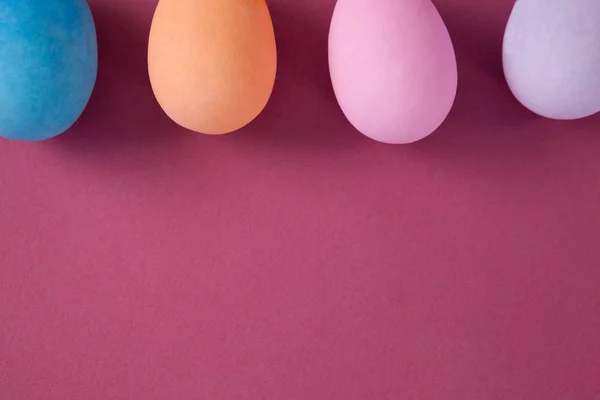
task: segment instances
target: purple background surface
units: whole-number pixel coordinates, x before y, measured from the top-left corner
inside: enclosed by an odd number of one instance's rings
[[[349,125],[336,104],[327,70],[327,36],[334,0],[270,0],[278,42],[280,66],[274,97],[263,114],[245,130],[223,137],[200,136],[176,127],[161,111],[153,98],[146,72],[147,37],[156,0],[92,0],[99,38],[100,72],[95,93],[83,117],[70,132],[52,141],[28,144],[0,140],[0,400],[118,399],[137,400],[207,399],[452,400],[595,400],[600,393],[600,212],[600,115],[582,121],[558,122],[535,117],[516,102],[508,90],[501,71],[501,39],[513,0],[436,0],[452,36],[459,61],[459,90],[455,107],[439,132],[410,147],[382,145],[363,137]]]

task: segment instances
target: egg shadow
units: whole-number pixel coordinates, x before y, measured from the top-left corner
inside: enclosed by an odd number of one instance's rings
[[[447,119],[438,130],[424,140],[408,146],[410,156],[445,170],[458,170],[462,175],[481,174],[487,179],[513,189],[526,190],[549,168],[559,168],[561,173],[577,166],[574,160],[561,159],[561,163],[557,163],[557,153],[580,146],[595,146],[600,144],[600,135],[596,135],[600,115],[585,119],[572,121],[560,121],[544,118],[533,113],[520,104],[510,91],[504,75],[502,64],[502,46],[505,29],[515,0],[506,0],[490,3],[476,3],[459,0],[436,0],[436,5],[446,24],[453,42],[457,58],[459,77],[458,91],[455,103]],[[520,183],[514,183],[517,176]]]
[[[450,33],[455,49],[459,73],[459,86],[454,106],[446,122],[456,128],[466,128],[466,132],[493,127],[500,128],[522,128],[532,124],[540,118],[521,105],[512,94],[506,82],[502,65],[502,43],[506,24],[512,8],[508,2],[496,2],[493,7],[487,4],[479,9],[472,5],[466,10],[466,6],[438,6]]]
[[[558,133],[560,129],[555,121],[548,120],[534,114],[521,105],[512,94],[505,80],[502,64],[502,45],[505,27],[512,9],[513,1],[504,1],[488,4],[442,1],[436,1],[436,5],[447,26],[454,45],[458,65],[459,81],[456,100],[448,117],[441,127],[429,137],[411,146],[411,150],[428,157],[442,158],[449,162],[460,162],[487,169],[493,174],[499,165],[509,157],[512,161],[512,167],[521,170],[527,169],[533,158],[547,156],[544,143],[555,139],[546,133],[550,130]]]
[[[69,154],[87,157],[96,155],[100,158],[111,159],[105,154],[116,154],[127,156],[159,148],[163,151],[175,151],[182,146],[185,131],[173,123],[164,113],[156,101],[150,85],[147,69],[147,50],[148,38],[154,7],[150,7],[142,11],[138,9],[121,7],[116,3],[109,3],[94,1],[90,5],[96,26],[99,58],[98,76],[92,96],[85,110],[73,127],[63,134],[51,141],[56,148]]]
[[[323,0],[317,4],[276,0],[268,2],[276,35],[278,55],[278,70],[273,94],[263,113],[236,137],[260,146],[282,148],[308,149],[312,152],[329,152],[333,150],[348,149],[368,143],[366,139],[352,127],[343,114],[335,98],[329,72],[328,57],[328,35],[331,18],[335,4],[335,0]]]
[[[535,114],[520,104],[511,92],[505,78],[502,59],[502,51],[504,34],[515,0],[503,0],[489,4],[437,1],[438,8],[447,26],[453,41],[456,53],[459,73],[459,86],[455,104],[445,124],[461,135],[470,135],[483,136],[488,140],[508,141],[519,140],[522,144],[530,138],[533,144],[544,140],[548,131],[557,134],[562,132],[567,125],[576,129],[588,124],[590,120],[563,121],[551,120]]]

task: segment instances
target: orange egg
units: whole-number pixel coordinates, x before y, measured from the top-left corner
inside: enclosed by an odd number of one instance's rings
[[[160,0],[155,13],[149,37],[148,62],[151,85],[158,102],[168,116],[178,124],[193,131],[208,134],[224,134],[240,129],[257,117],[267,104],[273,89],[277,66],[276,45],[272,21],[265,0]]]

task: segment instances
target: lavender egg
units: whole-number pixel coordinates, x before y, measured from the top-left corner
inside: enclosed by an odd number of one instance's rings
[[[526,108],[539,115],[552,119],[569,120],[587,117],[600,111],[600,0],[517,0],[509,20],[505,33],[503,47],[503,61],[504,71],[509,87],[514,95]]]

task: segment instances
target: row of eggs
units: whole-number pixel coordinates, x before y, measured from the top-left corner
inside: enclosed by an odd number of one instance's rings
[[[432,0],[338,0],[331,24],[329,39],[330,72],[336,97],[346,117],[360,132],[377,141],[396,144],[416,142],[434,132],[446,118],[454,102],[458,85],[457,62],[449,33]],[[276,39],[266,0],[159,0],[149,37],[148,64],[151,86],[158,102],[167,115],[181,126],[204,134],[223,134],[238,130],[252,121],[266,106],[274,86],[277,67]],[[0,137],[30,141],[52,138],[67,130],[81,115],[92,93],[98,69],[96,33],[91,12],[85,0],[5,0],[0,5]],[[506,28],[503,53],[504,72],[510,89],[523,105],[539,115],[556,119],[577,119],[600,112],[600,0],[517,0]]]

